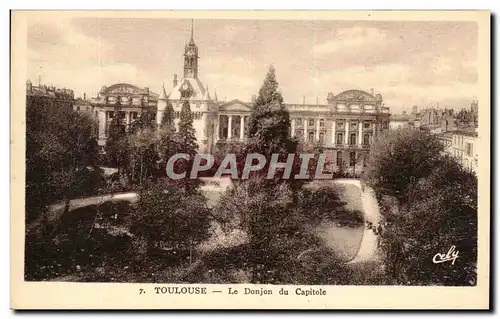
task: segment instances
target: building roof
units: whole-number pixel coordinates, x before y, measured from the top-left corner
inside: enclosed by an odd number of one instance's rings
[[[328,99],[335,100],[340,101],[338,100],[345,101],[377,101],[382,100],[382,95],[378,94],[374,96],[365,91],[354,89],[355,90],[350,90],[344,91],[335,96],[329,96]]]
[[[160,95],[151,91],[147,88],[142,89],[134,85],[126,83],[118,83],[112,85],[108,87],[104,86],[101,87],[99,93],[103,95],[144,95],[146,94],[152,97],[156,98]]]
[[[206,92],[206,90],[201,82],[198,78],[184,78],[179,81],[168,96],[170,100],[177,100],[181,99],[181,92],[184,87],[188,88],[192,91],[191,99],[199,100],[203,100]]]
[[[478,135],[477,128],[473,127],[469,127],[467,128],[459,129],[451,132],[455,135],[461,135],[465,136],[478,137]]]
[[[451,140],[453,135],[453,133],[451,132],[445,132],[437,134],[438,138],[443,139]]]
[[[392,121],[408,121],[410,120],[410,116],[406,114],[393,114],[390,119]]]

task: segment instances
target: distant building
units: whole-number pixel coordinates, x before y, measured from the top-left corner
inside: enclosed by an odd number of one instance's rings
[[[104,146],[109,132],[109,127],[114,115],[115,107],[119,104],[120,110],[119,115],[124,121],[127,130],[134,121],[139,117],[142,112],[148,108],[153,109],[155,114],[156,112],[158,94],[149,91],[149,88],[140,88],[131,84],[123,83],[118,83],[108,87],[102,86],[97,95],[89,100],[76,100],[74,110],[84,112],[90,112],[97,123],[98,131],[98,142],[100,146]]]
[[[437,136],[439,139],[443,144],[445,148],[445,152],[451,154],[452,154],[453,135],[453,133],[451,132],[444,132],[437,135]]]
[[[470,127],[465,129],[456,130],[452,132],[452,141],[451,148],[448,148],[449,153],[453,156],[465,167],[477,172],[478,158],[478,135],[477,128]]]
[[[406,112],[401,113],[403,114],[395,114],[391,115],[389,124],[389,128],[392,130],[407,128],[409,128],[413,126],[412,124],[410,115],[406,114]]]
[[[29,106],[36,101],[40,101],[49,107],[56,104],[66,106],[69,108],[72,108],[75,101],[74,96],[74,91],[69,89],[63,88],[57,88],[53,86],[39,85],[41,86],[33,86],[31,81],[29,79],[26,83],[26,105]]]

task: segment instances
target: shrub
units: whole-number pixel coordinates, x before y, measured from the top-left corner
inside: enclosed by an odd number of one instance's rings
[[[202,194],[198,192],[186,193],[183,188],[163,182],[157,182],[140,192],[140,198],[137,204],[138,207],[130,222],[132,233],[145,238],[148,245],[148,253],[162,253],[173,260],[177,260],[186,253],[191,254],[197,245],[209,237],[211,216],[206,204],[206,200]]]
[[[277,183],[259,178],[252,178],[235,186],[224,194],[218,204],[214,209],[216,215],[227,221],[226,229],[240,228],[248,237],[248,242],[245,242],[244,257],[238,256],[233,258],[243,258],[245,269],[240,270],[249,272],[252,283],[317,283],[340,280],[333,274],[340,273],[341,265],[340,258],[332,251],[326,249],[314,230],[323,220],[336,219],[335,215],[343,210],[337,209],[343,206],[334,190],[323,188],[319,190],[300,189],[297,193],[292,191],[289,185],[285,183]],[[313,258],[310,252],[324,251]],[[325,268],[329,268],[331,272],[320,274]],[[322,255],[326,258],[322,261],[318,261],[317,257]],[[297,201],[293,201],[296,194],[299,196]],[[214,251],[215,257],[220,252]]]

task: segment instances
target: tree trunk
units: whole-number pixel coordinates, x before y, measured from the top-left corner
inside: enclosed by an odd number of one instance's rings
[[[143,156],[141,153],[140,166],[140,185],[142,186],[143,170]]]

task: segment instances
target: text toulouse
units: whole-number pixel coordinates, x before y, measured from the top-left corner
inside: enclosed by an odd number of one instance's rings
[[[155,286],[154,290],[156,294],[207,294],[208,292],[206,287],[175,287]],[[302,296],[316,296],[318,295],[323,296],[327,294],[325,290],[321,288],[315,289],[313,288],[303,289],[299,287],[295,289],[295,294]],[[267,289],[261,287],[256,289],[248,288],[243,288],[242,294],[247,295],[257,295],[262,296],[269,295],[273,295],[273,290]],[[238,289],[228,288],[228,295],[238,295],[240,291]],[[288,290],[284,288],[281,288],[278,293],[281,295],[289,295]]]
[[[256,153],[251,153],[246,156],[242,174],[238,177],[237,160],[235,154],[227,154],[221,163],[214,176],[219,178],[223,175],[230,175],[232,179],[248,179],[251,172],[255,172],[263,169],[267,165],[267,160],[264,155]],[[289,179],[293,168],[295,158],[295,154],[288,154],[286,162],[278,162],[280,154],[272,154],[267,175],[268,180],[274,178],[277,169],[284,169],[282,179]],[[197,179],[199,172],[207,171],[214,167],[214,157],[209,154],[195,154],[193,164],[189,176],[190,179]],[[190,154],[179,153],[172,156],[168,161],[166,167],[167,176],[171,179],[178,180],[186,178],[187,172],[173,172],[177,161],[190,161]],[[311,159],[315,158],[315,154],[304,153],[299,155],[301,162],[299,173],[294,176],[294,179],[309,179],[309,163]],[[326,160],[324,154],[319,154],[314,179],[331,179],[334,175],[324,173],[324,168]]]

